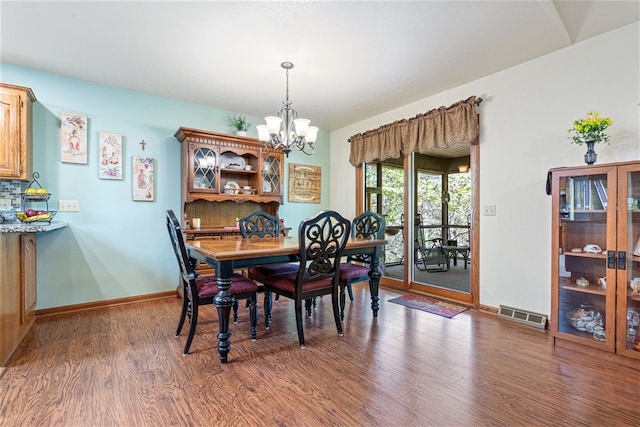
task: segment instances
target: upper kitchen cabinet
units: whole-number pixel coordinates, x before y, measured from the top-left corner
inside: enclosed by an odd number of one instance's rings
[[[0,83],[0,129],[2,144],[0,144],[0,179],[6,179],[27,180],[31,178],[32,172],[32,105],[37,99],[30,88]]]

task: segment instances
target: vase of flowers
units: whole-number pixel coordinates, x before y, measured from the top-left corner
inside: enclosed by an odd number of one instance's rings
[[[614,122],[608,117],[601,117],[599,112],[589,111],[585,118],[576,119],[573,123],[573,127],[568,130],[572,142],[579,145],[583,143],[587,145],[587,151],[584,156],[585,162],[589,165],[594,164],[597,158],[597,154],[594,149],[596,143],[604,142],[609,144],[609,136],[604,131]]]

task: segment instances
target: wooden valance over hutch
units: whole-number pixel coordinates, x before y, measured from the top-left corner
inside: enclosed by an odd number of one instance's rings
[[[216,236],[223,238],[237,238],[239,234],[235,220],[259,209],[277,217],[279,208],[283,201],[283,189],[284,157],[282,151],[267,151],[257,139],[182,127],[174,135],[182,145],[181,151],[182,179],[181,185],[182,225],[188,239]],[[193,218],[200,218],[200,229],[193,227]]]

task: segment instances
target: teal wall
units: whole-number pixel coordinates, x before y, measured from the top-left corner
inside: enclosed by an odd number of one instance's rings
[[[58,200],[79,200],[80,212],[59,212],[56,217],[69,223],[70,227],[38,235],[38,309],[56,307],[147,294],[175,289],[178,282],[178,267],[169,242],[164,222],[166,209],[180,210],[180,145],[173,135],[182,126],[228,133],[224,119],[233,112],[83,81],[6,64],[0,64],[0,81],[31,88],[38,100],[33,113],[34,170],[40,173],[40,183],[51,192],[50,209],[57,210]],[[299,221],[329,207],[329,135],[321,131],[318,138],[316,152],[312,157],[293,152],[285,162],[285,172],[290,162],[319,166],[323,169],[321,204],[288,203],[286,195],[279,214],[296,234]],[[60,113],[74,113],[88,116],[88,165],[60,163]],[[102,180],[98,178],[98,134],[101,130],[123,134],[123,180]],[[134,154],[155,158],[155,202],[132,202],[131,158]],[[254,124],[262,122],[262,118],[249,116],[248,120]],[[277,112],[280,103],[274,102],[274,111],[266,111],[265,115]],[[142,140],[148,143],[144,152],[138,142]],[[249,132],[249,136],[257,136],[254,126]],[[285,188],[288,183],[286,171]]]

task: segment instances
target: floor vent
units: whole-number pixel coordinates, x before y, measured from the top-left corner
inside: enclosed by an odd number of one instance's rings
[[[546,315],[531,312],[501,305],[500,304],[497,316],[501,318],[541,329],[546,329],[547,319]]]

